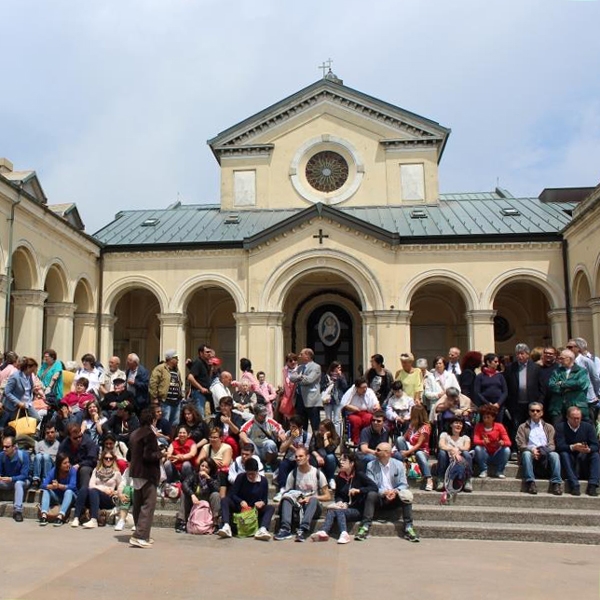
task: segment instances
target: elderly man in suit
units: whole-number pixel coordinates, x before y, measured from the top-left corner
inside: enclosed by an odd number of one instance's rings
[[[127,367],[125,375],[127,386],[127,390],[133,394],[134,398],[134,404],[137,411],[140,411],[149,405],[148,388],[149,384],[150,374],[147,368],[140,364],[140,357],[136,354],[132,353],[127,356],[126,365]]]
[[[305,431],[308,427],[309,421],[313,434],[317,432],[320,420],[320,413],[323,406],[321,395],[320,383],[321,379],[321,368],[318,364],[314,362],[314,353],[312,349],[308,348],[304,348],[299,355],[299,359],[300,365],[296,371],[291,371],[289,377],[291,382],[297,384],[297,389],[300,395],[297,399],[295,408],[298,415],[303,418],[304,426]]]
[[[363,541],[367,538],[376,508],[387,510],[397,508],[401,508],[404,526],[404,539],[413,542],[420,542],[419,538],[413,527],[412,516],[412,504],[413,496],[408,486],[405,468],[402,462],[392,457],[392,446],[386,442],[380,442],[376,449],[376,460],[369,462],[366,472],[367,476],[375,482],[378,488],[378,492],[369,492],[366,497],[363,515],[363,520],[355,537],[356,541]]]

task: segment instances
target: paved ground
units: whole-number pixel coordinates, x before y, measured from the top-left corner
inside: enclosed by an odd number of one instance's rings
[[[259,542],[252,540],[220,540],[216,536],[204,537],[177,535],[170,530],[157,529],[152,533],[156,541],[152,550],[129,548],[127,533],[117,533],[108,527],[97,530],[41,528],[32,520],[18,525],[8,518],[0,518],[0,599],[26,598],[102,600],[116,598],[126,600],[160,598],[172,599],[199,598],[231,599],[314,598],[377,600],[402,597],[404,589],[412,598],[443,599],[549,599],[580,600],[599,597],[599,554],[594,546],[508,542],[425,540],[415,545],[399,539],[373,538],[364,543],[353,542],[345,546],[330,543]],[[267,568],[282,575],[265,575]]]

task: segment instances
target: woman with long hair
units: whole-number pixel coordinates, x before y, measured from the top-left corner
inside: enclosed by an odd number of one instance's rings
[[[48,513],[51,507],[55,505],[60,505],[59,513],[53,526],[59,527],[64,524],[68,510],[76,497],[77,485],[77,469],[71,466],[69,458],[65,453],[57,453],[54,467],[49,472],[42,484],[42,494],[40,510],[41,514],[39,523],[40,527],[48,524]]]
[[[505,377],[498,371],[499,363],[499,358],[497,354],[493,353],[489,353],[484,356],[484,365],[481,371],[475,379],[473,400],[477,406],[482,407],[488,404],[495,406],[498,410],[496,420],[500,423],[502,422],[504,413],[504,404],[508,395],[508,391]]]
[[[329,484],[331,489],[335,489],[335,481],[334,476],[337,465],[337,461],[335,453],[340,444],[340,437],[337,432],[332,420],[325,419],[320,422],[317,432],[310,440],[310,464],[322,470]]]
[[[398,449],[405,461],[414,456],[425,480],[425,491],[433,491],[433,481],[429,464],[431,426],[428,419],[427,409],[422,405],[415,405],[411,410],[411,415],[409,427],[403,437],[399,438],[396,443]]]

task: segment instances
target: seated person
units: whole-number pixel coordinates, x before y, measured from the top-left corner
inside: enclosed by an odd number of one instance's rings
[[[191,439],[196,443],[196,447],[198,452],[206,445],[208,444],[209,430],[208,426],[202,418],[196,406],[191,403],[185,403],[181,409],[181,417],[179,426],[186,426],[190,434]]]
[[[274,420],[267,418],[267,410],[265,406],[258,405],[254,417],[245,423],[240,430],[240,440],[242,444],[253,443],[256,453],[266,465],[266,470],[273,469],[277,459],[278,448],[278,444],[285,440],[285,433],[280,424]]]
[[[219,399],[218,409],[214,417],[214,425],[221,428],[223,432],[223,441],[232,447],[234,457],[239,456],[240,436],[239,438],[240,431],[245,422],[243,417],[238,413],[233,411],[233,399],[229,396],[225,396]]]
[[[459,417],[463,419],[463,422],[468,423],[475,409],[475,406],[468,397],[461,393],[459,389],[455,387],[448,387],[444,395],[431,407],[430,419],[432,422],[441,417],[443,430],[447,426],[454,417]]]
[[[485,404],[480,407],[479,411],[482,421],[475,426],[473,441],[475,448],[475,458],[479,467],[479,477],[484,478],[488,476],[488,465],[493,465],[496,469],[496,476],[499,478],[505,478],[504,471],[510,456],[511,441],[505,428],[502,424],[495,422],[498,414],[499,408],[492,404]]]
[[[140,424],[137,416],[134,411],[134,406],[132,402],[126,400],[120,403],[117,407],[116,413],[111,416],[106,423],[104,427],[106,431],[112,432],[116,437],[118,441],[128,445],[130,436],[132,432],[139,428]]]
[[[254,455],[254,446],[251,444],[244,444],[241,449],[240,455],[231,463],[228,474],[228,480],[229,484],[233,484],[239,474],[245,472],[245,465],[248,459],[252,458],[257,462],[258,468],[258,472],[260,475],[264,475],[264,467],[258,455]]]
[[[318,431],[312,438],[309,445],[310,459],[310,464],[322,470],[323,471],[331,489],[335,489],[335,481],[334,477],[337,464],[336,452],[340,444],[340,438],[337,432],[333,421],[329,419],[324,419],[319,425]]]
[[[101,454],[98,465],[92,473],[88,486],[80,487],[78,491],[74,517],[71,526],[75,528],[80,526],[80,519],[87,503],[89,505],[91,518],[83,524],[84,529],[98,528],[98,517],[100,509],[112,509],[116,505],[113,499],[118,500],[118,490],[122,477],[117,465],[115,454],[105,449]]]
[[[519,451],[523,474],[523,478],[527,487],[527,492],[531,494],[538,494],[535,480],[535,467],[545,475],[550,475],[551,488],[554,495],[562,495],[562,484],[560,460],[559,456],[555,450],[555,431],[553,426],[543,420],[543,405],[539,402],[533,402],[528,405],[530,418],[519,426],[516,435],[516,445]]]
[[[297,467],[289,473],[280,507],[281,517],[279,530],[273,538],[277,541],[290,539],[295,509],[303,509],[302,516],[294,541],[303,542],[307,539],[312,520],[319,518],[321,511],[321,502],[326,502],[330,500],[331,496],[326,479],[323,473],[309,464],[308,450],[300,446],[295,453]]]
[[[356,379],[353,386],[349,388],[342,398],[341,402],[342,410],[346,413],[350,424],[351,432],[351,439],[354,445],[358,447],[360,440],[360,434],[363,428],[369,426],[374,412],[380,408],[375,392],[368,387],[367,380],[363,377]]]
[[[196,445],[189,435],[188,427],[184,426],[180,426],[177,431],[177,436],[169,446],[166,453],[166,459],[163,466],[167,477],[167,482],[172,483],[178,481],[183,481],[193,470],[192,462],[197,453]]]
[[[285,490],[288,474],[296,467],[295,457],[296,449],[302,446],[308,448],[311,438],[310,433],[303,428],[303,418],[298,415],[294,415],[289,419],[290,429],[285,433],[285,437],[280,446],[280,452],[284,454],[284,458],[280,462],[278,471],[277,482],[278,492],[272,500],[277,503],[280,502],[282,496]]]
[[[113,387],[112,391],[109,391],[103,398],[100,405],[102,412],[106,417],[111,417],[117,410],[118,405],[126,401],[130,402],[133,405],[135,405],[135,399],[133,393],[127,390],[127,383],[125,379],[119,378],[115,378],[112,383]]]
[[[101,414],[99,404],[96,400],[88,402],[81,413],[82,417],[81,426],[81,432],[88,435],[96,445],[99,445],[104,431],[103,427],[107,421],[107,418]]]
[[[77,419],[72,413],[71,409],[68,403],[60,401],[56,412],[49,421],[56,429],[58,439],[61,441],[68,437],[67,428],[70,423],[77,423]]]
[[[216,532],[220,537],[227,538],[232,537],[230,518],[233,513],[255,508],[258,513],[260,526],[254,536],[256,540],[268,541],[272,538],[268,530],[275,511],[274,506],[268,504],[268,482],[266,478],[260,475],[257,461],[253,458],[249,458],[245,464],[245,472],[238,475],[228,495],[221,500],[221,506],[223,526]]]
[[[209,433],[209,444],[202,447],[199,456],[199,460],[206,458],[211,458],[216,463],[218,470],[218,474],[220,485],[220,493],[222,498],[226,495],[229,469],[233,457],[232,448],[222,440],[222,431],[217,427],[213,427]]]
[[[98,447],[89,436],[84,436],[81,431],[81,426],[76,423],[70,423],[67,428],[67,436],[61,443],[59,447],[59,451],[68,455],[71,465],[76,468],[78,475],[78,489],[88,486],[92,472],[96,465],[98,460]]]
[[[254,411],[254,409],[258,402],[258,395],[251,390],[251,382],[244,376],[239,383],[238,389],[234,393],[233,398],[234,408],[246,419],[251,418]]]
[[[35,443],[35,454],[33,460],[33,471],[32,486],[35,488],[39,487],[40,483],[47,475],[53,467],[60,443],[56,438],[56,430],[55,426],[49,423],[45,428],[44,439]]]
[[[343,455],[340,459],[340,469],[335,482],[335,503],[328,506],[326,510],[325,520],[320,530],[314,533],[310,538],[314,541],[320,542],[329,540],[329,533],[333,524],[337,521],[340,534],[338,540],[338,544],[345,544],[351,541],[347,528],[347,521],[360,521],[363,517],[365,500],[369,492],[377,492],[377,485],[362,471],[357,468],[357,458],[355,454],[351,453]]]
[[[366,473],[369,478],[374,481],[377,487],[377,491],[368,491],[366,498],[361,525],[355,536],[355,540],[362,541],[367,539],[374,515],[375,509],[387,510],[401,507],[404,530],[404,538],[411,542],[420,542],[419,538],[414,529],[412,518],[412,505],[413,495],[408,488],[405,466],[402,462],[392,457],[392,446],[388,443],[380,443],[377,449],[377,460],[368,463]]]
[[[582,420],[582,410],[575,406],[571,406],[566,411],[567,420],[560,422],[556,425],[556,446],[570,489],[570,493],[575,496],[581,495],[579,478],[588,477],[587,496],[597,496],[600,471],[600,462],[598,438],[591,423]]]
[[[391,391],[384,403],[386,417],[389,422],[389,431],[395,432],[398,435],[403,435],[408,427],[410,420],[410,412],[415,403],[413,399],[403,392],[402,381],[394,381],[391,386]]]
[[[153,406],[153,414],[154,416],[152,425],[152,429],[157,437],[159,446],[167,448],[171,440],[171,436],[172,428],[168,420],[162,417],[163,412],[160,404]]]
[[[176,533],[185,533],[188,518],[193,504],[196,504],[203,500],[207,501],[210,505],[215,529],[217,528],[221,509],[221,498],[219,492],[218,468],[214,460],[210,458],[204,458],[200,460],[198,471],[191,471],[182,482],[180,507],[177,516],[175,527]]]
[[[75,383],[75,389],[64,396],[61,401],[68,404],[73,414],[75,414],[84,409],[85,405],[91,401],[96,400],[96,396],[92,393],[88,392],[89,380],[85,377],[80,377]]]
[[[431,426],[428,420],[427,409],[422,405],[415,405],[411,410],[411,418],[409,426],[404,436],[397,440],[396,445],[404,461],[414,456],[425,480],[425,491],[433,491],[433,481],[429,464],[430,445]]]
[[[103,435],[100,452],[108,450],[116,455],[116,463],[122,475],[129,466],[127,458],[128,450],[127,446],[117,441],[116,437],[113,433],[109,432]]]
[[[39,525],[43,526],[47,525],[48,521],[47,515],[51,507],[55,505],[60,505],[60,510],[55,522],[54,526],[58,527],[64,524],[66,516],[70,508],[76,497],[77,488],[76,484],[77,480],[77,472],[75,468],[71,466],[68,456],[60,453],[56,457],[56,461],[45,477],[42,484],[42,494],[40,510],[40,518]]]
[[[464,435],[464,423],[461,417],[454,417],[450,423],[450,432],[442,432],[439,439],[438,448],[437,479],[437,484],[436,491],[444,491],[445,487],[445,475],[451,460],[458,461],[464,461],[468,464],[468,469],[472,474],[472,458],[470,452],[471,441],[468,435]],[[470,477],[464,482],[463,491],[468,492],[472,492],[472,482]]]
[[[376,459],[376,448],[380,442],[390,442],[390,435],[385,425],[385,414],[382,410],[378,410],[373,414],[373,418],[369,426],[365,427],[360,433],[360,442],[358,450],[356,454],[358,461],[358,468],[364,470],[369,462]],[[395,457],[401,460],[402,456],[398,453]]]
[[[14,498],[13,519],[17,522],[23,522],[22,512],[24,495],[29,485],[28,474],[29,476],[30,458],[28,452],[17,448],[14,436],[4,435],[2,442],[2,451],[0,454],[0,490],[14,490]]]

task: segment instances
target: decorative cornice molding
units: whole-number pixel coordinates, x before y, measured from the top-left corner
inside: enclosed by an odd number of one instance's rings
[[[446,243],[440,244],[404,244],[393,247],[393,251],[405,253],[412,252],[418,253],[429,252],[444,252],[451,251],[454,253],[462,251],[474,251],[521,250],[543,250],[541,251],[555,250],[560,251],[562,247],[561,243],[556,241],[540,242],[496,242],[468,243],[450,244]]]
[[[179,313],[160,313],[156,315],[162,327],[180,327],[185,325],[188,319],[187,315]]]
[[[470,310],[466,311],[465,315],[468,321],[472,324],[493,324],[494,318],[498,312],[495,310]]]
[[[97,315],[94,313],[75,313],[74,318],[75,321],[78,326],[96,326],[97,322]]]
[[[262,157],[269,158],[271,155],[274,148],[274,144],[257,144],[253,145],[249,145],[232,147],[226,146],[221,146],[214,149],[215,154],[220,158],[230,159],[233,158],[245,158],[250,156],[255,157]]]
[[[25,306],[43,307],[48,296],[47,292],[40,290],[15,290],[11,292],[14,305]]]
[[[593,297],[588,300],[588,304],[591,309],[592,309],[592,313],[597,314],[600,310],[600,297]]]
[[[202,247],[198,247],[198,249],[189,250],[185,249],[168,249],[154,250],[150,249],[142,251],[128,251],[120,252],[117,248],[114,252],[108,251],[105,255],[110,261],[121,262],[133,259],[143,259],[145,264],[150,260],[161,260],[165,258],[179,257],[184,258],[193,258],[211,256],[228,256],[237,257],[245,251],[241,248],[237,249],[226,248],[222,249],[206,249]]]
[[[391,152],[402,152],[416,150],[427,150],[443,144],[444,140],[438,137],[433,137],[426,139],[388,139],[380,140],[380,144],[383,146],[386,153]]]
[[[115,325],[118,320],[119,319],[115,316],[110,314],[102,314],[101,317],[101,327],[106,328],[111,328]]]
[[[44,307],[45,309],[46,316],[59,317],[64,317],[72,319],[75,313],[76,307],[77,309],[77,304],[71,303],[46,303]]]
[[[232,314],[237,324],[251,326],[253,325],[258,326],[282,326],[283,320],[285,315],[281,312],[251,312],[243,313],[237,312]]]

